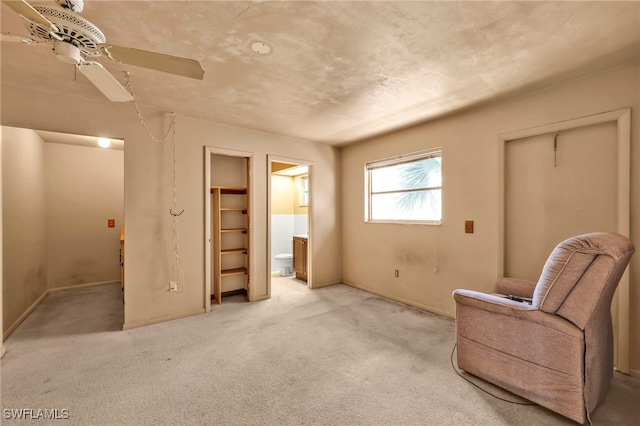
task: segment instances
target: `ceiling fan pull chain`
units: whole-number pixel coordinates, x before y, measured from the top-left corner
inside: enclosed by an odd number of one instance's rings
[[[178,214],[177,199],[177,183],[176,138],[175,113],[172,113],[172,159],[173,163],[172,165],[173,207],[170,211],[170,213],[173,217],[172,252],[172,262],[171,281],[176,283],[176,291],[184,291],[184,271],[182,268],[179,252],[179,240],[178,217],[185,212],[183,208]]]
[[[124,74],[125,74],[126,82],[124,86],[131,94],[133,98],[133,103],[140,123],[149,137],[156,142],[160,143],[164,141],[168,136],[175,125],[175,113],[172,113],[172,119],[166,133],[160,138],[155,137],[150,131],[146,125],[143,118],[139,108],[135,94],[132,86],[130,77],[130,73],[125,71]]]
[[[558,141],[558,132],[556,132],[554,136],[554,167],[557,167],[558,163],[557,164],[557,159]]]
[[[176,117],[175,112],[172,112],[171,122],[165,134],[160,138],[155,137],[149,130],[145,123],[138,106],[135,94],[132,86],[129,72],[124,72],[126,78],[126,82],[124,86],[131,94],[133,98],[133,103],[140,123],[149,137],[156,142],[160,143],[164,142],[167,137],[172,133],[172,166],[173,206],[169,211],[173,221],[172,238],[172,260],[170,281],[171,283],[171,288],[178,292],[184,291],[184,275],[179,254],[179,239],[178,218],[185,210],[181,210],[178,214],[177,201],[177,184],[176,145]]]

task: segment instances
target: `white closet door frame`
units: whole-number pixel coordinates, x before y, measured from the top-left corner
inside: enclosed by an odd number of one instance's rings
[[[498,263],[497,268],[498,276],[504,276],[505,258],[505,162],[506,143],[514,140],[588,126],[612,121],[617,123],[617,165],[618,169],[617,186],[617,232],[628,237],[630,233],[630,165],[631,115],[629,108],[548,124],[526,129],[498,134],[499,144],[499,185],[498,194],[499,206],[498,229]],[[615,365],[619,371],[630,374],[629,357],[630,320],[629,313],[629,272],[627,268],[618,285],[616,298],[618,307],[616,338],[614,345],[616,356]]]
[[[253,207],[255,202],[254,198],[253,159],[254,154],[250,152],[220,148],[209,146],[204,146],[204,226],[205,230],[204,237],[205,257],[204,261],[205,265],[204,304],[205,312],[211,312],[212,268],[212,240],[213,242],[211,216],[212,218],[211,187],[211,159],[213,155],[218,155],[242,158],[248,158],[247,169],[248,173],[249,201],[249,216],[250,220],[249,227],[252,228]],[[254,237],[253,232],[249,232],[249,247],[252,251],[254,246]],[[253,300],[253,288],[250,287],[248,295],[249,302]],[[249,276],[253,276],[253,262],[249,262]],[[247,256],[254,256],[251,252]]]

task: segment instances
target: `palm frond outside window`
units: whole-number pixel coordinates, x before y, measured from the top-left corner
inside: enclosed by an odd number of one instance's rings
[[[366,215],[366,220],[372,222],[389,222],[428,223],[439,224],[442,217],[442,159],[441,148],[410,155],[368,163],[366,167],[367,173],[368,204]]]

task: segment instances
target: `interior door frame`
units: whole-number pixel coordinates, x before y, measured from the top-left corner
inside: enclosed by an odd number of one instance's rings
[[[252,228],[253,222],[254,190],[253,168],[254,166],[254,153],[245,151],[234,150],[209,146],[204,146],[204,180],[203,184],[204,216],[204,266],[205,270],[204,297],[204,302],[205,312],[211,312],[212,264],[212,246],[213,242],[212,229],[212,212],[211,187],[211,159],[213,155],[218,155],[243,158],[247,158],[247,166],[249,194],[248,206],[249,222],[249,228]],[[253,247],[255,247],[254,240],[254,232],[249,232],[249,251],[248,256],[252,256]],[[250,286],[247,296],[249,301],[254,300],[254,286]],[[254,262],[250,262],[248,274],[249,277],[253,276]]]
[[[499,203],[498,226],[498,276],[504,276],[505,260],[505,219],[506,215],[505,194],[505,179],[506,143],[519,139],[609,122],[617,122],[617,232],[625,236],[630,237],[630,176],[631,110],[627,108],[548,124],[526,129],[502,133],[498,135],[499,145],[498,149],[499,159],[499,184],[498,197]],[[629,269],[628,266],[619,283],[614,300],[617,304],[617,324],[614,343],[615,363],[616,369],[629,375],[630,369],[629,360],[630,318],[629,296],[630,298]]]
[[[267,251],[266,260],[268,264],[266,281],[267,283],[267,298],[271,298],[271,237],[272,225],[271,221],[272,207],[272,196],[271,171],[273,162],[285,163],[302,166],[308,166],[308,179],[309,189],[308,212],[308,237],[307,248],[308,252],[307,261],[307,286],[313,289],[313,260],[312,262],[313,244],[312,232],[313,226],[312,222],[313,213],[313,162],[308,160],[273,155],[269,154],[267,158]]]

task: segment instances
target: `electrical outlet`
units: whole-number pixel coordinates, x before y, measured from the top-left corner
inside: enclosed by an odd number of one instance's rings
[[[399,277],[399,270],[397,269],[395,270],[394,271],[394,277]]]
[[[178,284],[177,281],[170,281],[170,291],[175,292],[177,291]]]

